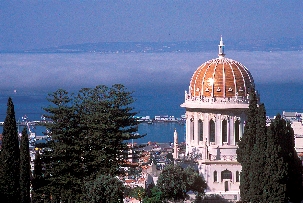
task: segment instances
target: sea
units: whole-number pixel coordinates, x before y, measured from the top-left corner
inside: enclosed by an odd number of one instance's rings
[[[8,96],[12,98],[15,106],[16,120],[20,121],[26,117],[30,121],[40,120],[44,112],[43,108],[48,106],[47,95],[60,88],[76,93],[80,89],[84,87],[94,87],[101,84],[109,86],[116,83],[124,84],[128,90],[133,92],[132,95],[135,100],[133,106],[137,116],[149,116],[153,119],[156,115],[166,115],[178,118],[185,114],[185,110],[179,106],[184,102],[184,94],[187,90],[193,73],[204,62],[217,56],[216,51],[194,51],[196,52],[126,53],[119,52],[109,53],[88,52],[72,53],[42,53],[38,52],[24,53],[0,53],[0,77],[1,81],[0,92],[0,122],[5,120]],[[253,76],[261,101],[265,105],[268,117],[272,117],[284,111],[303,112],[303,65],[302,61],[303,55],[301,50],[252,51],[242,50],[231,50],[226,56],[242,63],[248,68]],[[138,125],[138,133],[147,135],[133,142],[145,143],[149,141],[161,143],[173,142],[174,131],[176,128],[179,142],[185,141],[185,125],[177,122],[163,122],[154,124],[142,123]],[[42,127],[35,127],[36,134],[41,135],[46,130]]]

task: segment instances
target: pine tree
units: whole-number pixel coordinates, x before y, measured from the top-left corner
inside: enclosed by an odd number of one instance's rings
[[[45,177],[47,184],[44,188],[45,191],[50,191],[53,199],[55,200],[59,198],[64,201],[73,200],[77,200],[82,193],[81,186],[83,175],[83,164],[81,158],[82,151],[81,146],[81,139],[79,136],[79,121],[72,105],[72,94],[70,94],[64,90],[60,89],[49,95],[48,101],[53,105],[46,108],[45,109],[49,114],[44,117],[52,121],[47,126],[51,133],[52,139],[48,144],[48,150],[44,150],[43,156],[42,158],[46,168]]]
[[[34,163],[33,177],[31,182],[32,184],[32,202],[35,203],[40,203],[44,202],[42,198],[46,195],[46,191],[44,191],[44,186],[46,185],[44,177],[44,173],[42,163],[41,157],[39,151],[36,151]]]
[[[46,166],[46,178],[48,182],[48,190],[51,191],[53,199],[59,198],[64,201],[71,200],[77,201],[82,198],[84,193],[82,186],[88,181],[94,181],[98,175],[103,174],[114,176],[120,173],[120,167],[125,161],[125,153],[127,149],[126,141],[132,138],[138,138],[132,135],[137,131],[137,121],[134,117],[133,107],[129,106],[133,103],[133,98],[123,85],[114,85],[110,88],[103,86],[98,86],[95,88],[83,88],[76,94],[70,94],[64,90],[59,90],[49,95],[50,106],[45,109],[47,113],[45,117],[53,122],[47,123],[47,128],[50,129],[52,140],[49,144],[49,150],[44,152],[43,156]]]
[[[26,127],[24,128],[22,132],[22,136],[20,146],[20,203],[29,203],[31,202],[30,197],[30,180],[31,174],[30,163],[29,144],[28,136]]]
[[[2,163],[1,172],[1,185],[1,201],[4,202],[11,203],[19,202],[20,196],[19,190],[20,188],[19,182],[20,178],[20,156],[19,143],[17,129],[15,116],[14,105],[12,100],[9,96],[7,106],[7,112],[3,128],[2,148],[1,155],[1,165]]]
[[[238,142],[237,157],[238,162],[242,164],[242,170],[240,174],[240,194],[242,201],[249,201],[250,197],[250,191],[249,191],[251,186],[250,177],[252,176],[251,171],[251,157],[252,153],[256,140],[256,135],[257,131],[256,129],[258,121],[257,117],[258,113],[258,106],[257,108],[258,103],[257,96],[254,89],[252,89],[251,92],[250,97],[251,95],[250,102],[248,112],[248,116],[246,124],[245,123],[244,133],[239,143]]]

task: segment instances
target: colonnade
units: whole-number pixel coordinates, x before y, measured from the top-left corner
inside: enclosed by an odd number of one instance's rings
[[[215,145],[219,146],[230,145],[236,146],[238,141],[242,137],[244,130],[245,119],[245,114],[240,112],[241,113],[235,114],[233,113],[221,114],[209,112],[186,112],[186,143],[189,148],[209,146]]]

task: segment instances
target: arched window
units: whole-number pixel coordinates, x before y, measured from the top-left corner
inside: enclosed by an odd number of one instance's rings
[[[193,141],[194,139],[194,119],[192,118],[189,120],[191,121],[190,125],[191,133],[191,137]]]
[[[223,142],[227,142],[227,120],[224,119],[222,122],[222,140]]]
[[[203,141],[203,122],[200,118],[198,123],[200,124],[198,125],[199,131],[198,129],[199,133],[199,141]]]
[[[239,182],[240,180],[240,175],[239,171],[236,171],[236,182]]]
[[[214,174],[214,182],[217,182],[217,171],[214,171],[213,176]]]
[[[215,123],[211,118],[209,125],[210,130],[209,133],[209,141],[211,142],[215,142]]]
[[[225,170],[221,172],[221,177],[222,181],[224,179],[232,179],[232,175],[231,171],[227,170]]]
[[[235,133],[234,131],[235,137],[235,142],[239,142],[240,137],[239,136],[239,131],[240,121],[238,119],[235,121],[234,128]]]

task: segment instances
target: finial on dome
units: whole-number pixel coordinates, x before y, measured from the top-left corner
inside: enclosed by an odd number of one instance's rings
[[[221,36],[220,44],[218,45],[219,47],[219,55],[218,53],[219,58],[224,58],[225,54],[224,53],[224,45],[222,35]]]

